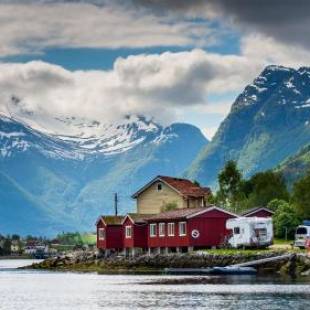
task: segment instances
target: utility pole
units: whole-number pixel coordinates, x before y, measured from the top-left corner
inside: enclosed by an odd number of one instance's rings
[[[119,215],[118,214],[118,196],[116,192],[114,195],[114,202],[115,216]]]

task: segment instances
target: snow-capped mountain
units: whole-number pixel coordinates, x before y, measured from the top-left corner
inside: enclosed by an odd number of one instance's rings
[[[180,176],[188,166],[207,141],[198,128],[185,124],[173,124],[166,127],[140,116],[128,116],[112,124],[106,124],[102,121],[92,121],[73,118],[40,118],[38,114],[17,109],[1,112],[0,120],[0,231],[8,233],[52,234],[65,230],[90,230],[96,218],[101,213],[113,213],[113,193],[118,192],[120,200],[119,210],[124,213],[134,209],[130,196],[139,187],[157,174],[163,174]]]
[[[233,105],[229,114],[221,125],[212,141],[198,156],[186,174],[205,183],[215,186],[218,172],[224,165],[225,161],[232,159],[236,160],[246,177],[258,171],[273,168],[287,157],[294,154],[302,147],[310,142],[310,68],[304,67],[297,70],[280,66],[269,66],[250,84],[249,84],[237,98]]]
[[[153,120],[137,115],[128,115],[112,122],[107,122],[92,119],[73,117],[59,117],[50,115],[40,109],[30,110],[24,102],[16,96],[11,96],[10,103],[1,109],[0,114],[16,121],[30,128],[39,132],[64,141],[78,149],[83,153],[88,154],[92,153],[115,154],[127,151],[137,145],[153,138],[157,143],[159,138],[167,138],[162,135],[164,128]]]

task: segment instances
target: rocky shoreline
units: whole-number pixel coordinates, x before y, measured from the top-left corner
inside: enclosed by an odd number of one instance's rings
[[[219,254],[200,253],[172,254],[164,255],[160,254],[151,256],[145,255],[134,257],[125,257],[121,256],[107,257],[100,256],[94,252],[76,252],[61,256],[47,259],[39,263],[34,264],[25,268],[33,269],[86,272],[111,273],[151,272],[158,273],[162,272],[166,268],[203,268],[219,266],[225,266],[242,263],[254,260],[273,257],[286,254],[280,251],[273,251],[246,255],[242,254],[227,255]],[[310,276],[310,258],[303,254],[293,254],[291,258],[265,263],[257,266],[258,273],[292,275],[298,275]]]

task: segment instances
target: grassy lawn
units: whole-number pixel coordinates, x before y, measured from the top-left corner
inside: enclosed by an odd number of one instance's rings
[[[290,245],[295,241],[293,240],[277,239],[274,239],[274,245]]]
[[[208,254],[219,255],[225,255],[229,256],[234,255],[238,255],[251,256],[255,255],[264,254],[272,252],[272,250],[268,249],[226,249],[212,249],[204,251]]]
[[[92,245],[96,244],[96,235],[94,234],[85,234],[81,235],[83,243],[83,244]]]

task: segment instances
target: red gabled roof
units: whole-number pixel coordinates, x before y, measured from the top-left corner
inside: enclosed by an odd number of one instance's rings
[[[221,212],[226,213],[233,216],[237,217],[239,216],[231,212],[217,207],[212,205],[206,207],[195,208],[191,208],[177,209],[160,213],[156,215],[152,216],[147,219],[147,221],[171,220],[175,220],[186,219],[214,210],[217,210]]]
[[[143,187],[131,197],[135,198],[155,182],[157,181],[161,181],[176,191],[181,195],[188,197],[198,197],[196,198],[203,197],[211,193],[211,192],[210,188],[206,187],[201,187],[198,185],[187,179],[185,179],[159,175],[150,182]]]
[[[252,214],[256,213],[260,211],[265,211],[271,214],[272,215],[274,214],[274,210],[273,212],[272,210],[265,207],[254,207],[256,208],[249,209],[241,213],[242,216],[248,216]]]

